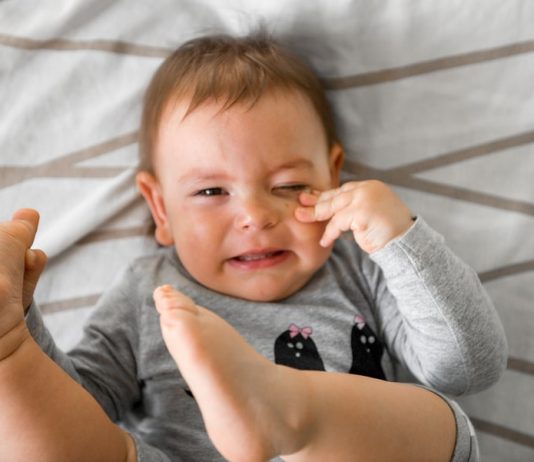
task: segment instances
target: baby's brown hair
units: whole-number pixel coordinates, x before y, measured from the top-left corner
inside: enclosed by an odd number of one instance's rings
[[[223,110],[239,102],[253,104],[267,91],[278,90],[297,91],[309,98],[320,119],[325,131],[326,140],[329,148],[337,141],[333,114],[320,81],[311,69],[299,58],[267,35],[263,30],[244,37],[234,37],[226,35],[216,35],[194,39],[185,43],[165,59],[154,75],[146,91],[144,101],[139,137],[140,149],[140,168],[153,173],[152,161],[157,140],[157,135],[162,115],[170,103],[185,98],[190,100],[186,115],[208,100],[221,101]]]

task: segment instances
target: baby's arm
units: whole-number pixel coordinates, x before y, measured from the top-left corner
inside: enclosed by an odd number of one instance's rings
[[[11,221],[0,223],[0,439],[0,460],[79,461],[135,461],[135,450],[133,442],[127,434],[111,422],[93,398],[42,352],[29,333],[24,320],[24,308],[34,288],[27,283],[36,283],[35,271],[39,272],[39,264],[26,266],[27,252],[31,246],[37,229],[38,215],[34,210],[24,209],[16,212]]]
[[[381,327],[381,332],[391,352],[407,365],[413,374],[422,382],[444,392],[458,394],[477,391],[493,384],[501,374],[506,363],[506,342],[503,329],[493,306],[474,271],[463,262],[445,245],[441,236],[426,225],[421,218],[414,223],[407,208],[385,184],[375,181],[348,183],[337,189],[317,194],[302,194],[301,202],[304,207],[296,209],[296,217],[303,222],[328,221],[322,244],[329,245],[344,231],[351,231],[356,241],[379,266],[371,265],[363,269],[372,288],[377,310],[375,314]]]
[[[442,237],[419,218],[412,228],[403,236],[380,251],[370,255],[382,270],[383,283],[387,284],[387,290],[381,291],[377,299],[377,315],[383,328],[384,338],[389,347],[411,370],[418,379],[438,390],[455,395],[477,392],[491,386],[498,380],[506,366],[507,346],[504,331],[495,309],[476,273],[446,246]]]

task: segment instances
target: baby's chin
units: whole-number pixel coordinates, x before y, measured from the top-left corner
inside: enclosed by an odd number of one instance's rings
[[[313,277],[319,268],[297,275],[293,274],[292,277],[279,277],[274,280],[267,277],[264,278],[260,277],[247,281],[236,281],[236,283],[228,284],[214,285],[208,288],[224,295],[248,301],[260,303],[279,302],[292,296],[304,287]]]

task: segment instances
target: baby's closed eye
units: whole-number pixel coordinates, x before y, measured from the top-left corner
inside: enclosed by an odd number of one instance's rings
[[[311,189],[308,185],[304,184],[296,183],[292,184],[285,184],[277,186],[272,189],[276,190],[290,192],[297,192],[299,193],[305,191],[310,191]]]

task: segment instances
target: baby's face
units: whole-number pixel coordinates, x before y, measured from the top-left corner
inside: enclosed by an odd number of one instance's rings
[[[296,220],[294,213],[301,191],[324,190],[337,186],[342,154],[339,145],[329,152],[320,120],[310,102],[300,94],[272,93],[262,97],[252,108],[238,104],[220,113],[220,105],[215,103],[204,104],[183,119],[186,104],[174,105],[163,117],[159,134],[155,165],[158,180],[155,189],[160,198],[163,219],[159,225],[159,241],[165,244],[173,244],[182,263],[193,277],[204,286],[227,295],[258,301],[271,301],[287,297],[302,287],[330,255],[331,248],[322,248],[319,243],[325,223],[304,224]]]

